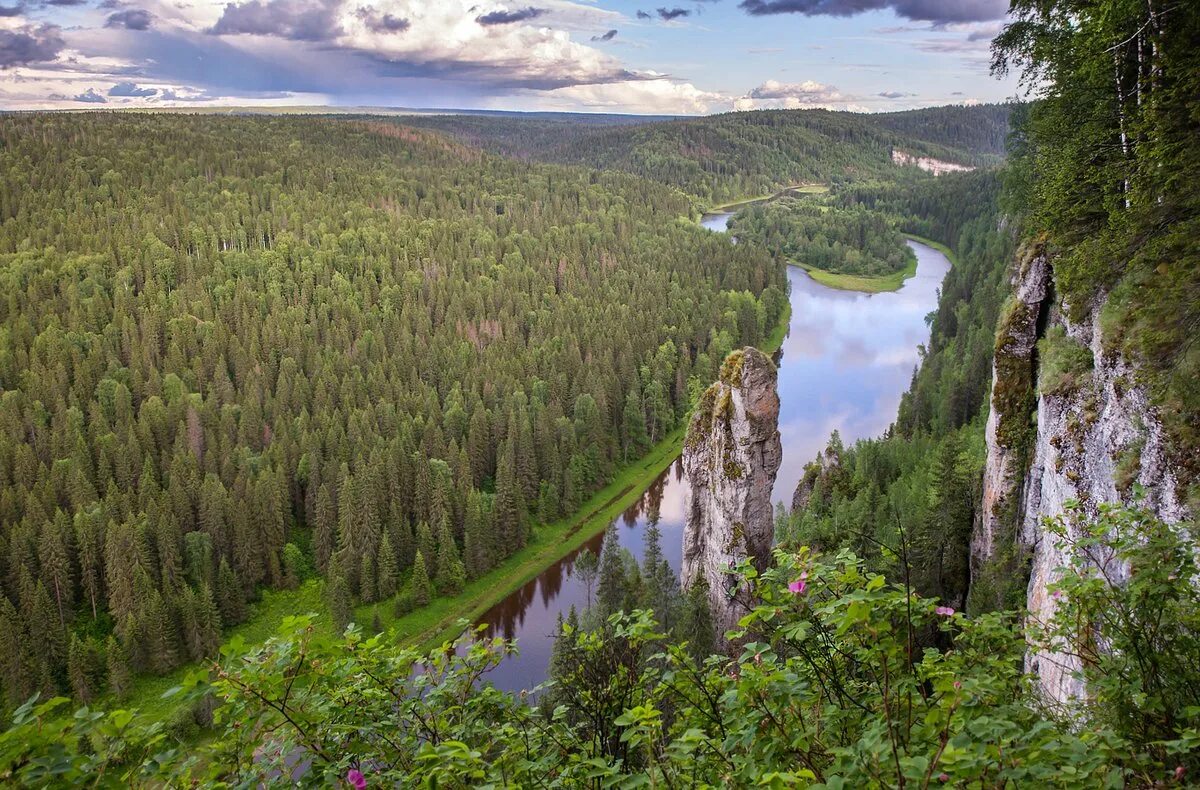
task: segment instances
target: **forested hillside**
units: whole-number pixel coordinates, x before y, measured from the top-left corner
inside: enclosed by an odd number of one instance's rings
[[[121,693],[133,672],[166,670],[214,654],[223,627],[241,620],[260,587],[290,587],[311,573],[325,574],[335,617],[344,626],[350,601],[392,600],[406,584],[411,605],[457,588],[524,544],[536,525],[572,511],[622,463],[668,432],[688,407],[692,380],[707,383],[730,348],[762,339],[786,305],[784,272],[767,255],[679,221],[690,205],[670,189],[619,173],[607,174],[503,160],[397,124],[289,118],[232,118],[99,114],[7,117],[0,121],[0,564],[0,678],[10,710],[37,691],[89,698],[107,689]]]
[[[405,117],[404,123],[444,130],[474,144],[524,158],[627,171],[671,185],[711,203],[773,192],[783,186],[799,183],[859,180],[874,176],[890,178],[896,169],[889,158],[893,145],[908,151],[964,164],[985,164],[998,162],[996,137],[1002,138],[1009,108],[1002,106],[962,108],[950,107],[878,117],[821,110],[755,111],[631,126],[598,128],[567,122],[545,125],[526,120],[461,116]]]
[[[983,460],[983,432],[996,321],[1007,292],[1005,274],[1017,242],[1016,230],[1000,222],[998,176],[992,171],[947,175],[927,182],[928,188],[867,185],[844,192],[839,199],[850,206],[868,206],[895,218],[905,230],[943,241],[955,254],[954,264],[944,281],[937,311],[931,316],[931,336],[919,369],[902,401],[896,423],[887,436],[844,447],[836,433],[822,456],[807,467],[790,512],[777,524],[777,537],[785,543],[832,551],[847,545],[877,570],[895,577],[908,565],[914,586],[922,593],[963,607],[969,586],[968,543],[978,504]]]
[[[904,238],[886,214],[863,207],[839,208],[817,204],[809,199],[785,198],[752,206],[740,212],[729,223],[739,240],[758,245],[777,253],[794,262],[830,272],[879,277],[902,271],[915,261],[915,256],[905,244]]]
[[[981,156],[992,155],[998,160],[1005,156],[1011,125],[1011,116],[1017,104],[989,104],[968,106],[945,106],[900,112],[875,114],[868,117],[871,122],[906,136]]]

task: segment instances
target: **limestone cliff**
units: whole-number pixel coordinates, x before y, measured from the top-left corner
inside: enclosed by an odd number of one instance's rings
[[[1055,298],[1052,259],[1035,245],[1024,252],[1015,276],[1013,298],[1003,314],[997,337],[992,396],[986,436],[987,449],[982,510],[972,540],[972,604],[978,608],[1025,604],[1033,618],[1044,620],[1053,614],[1055,602],[1046,589],[1066,562],[1062,547],[1044,530],[1043,519],[1063,514],[1066,501],[1075,500],[1091,515],[1102,502],[1130,502],[1134,482],[1146,490],[1141,504],[1170,524],[1186,517],[1166,455],[1160,423],[1130,364],[1105,345],[1100,319],[1104,299],[1084,310],[1068,310]],[[1064,702],[1084,692],[1072,675],[1076,668],[1067,656],[1031,651],[1026,661],[1048,699]]]
[[[770,359],[751,346],[731,353],[722,366],[719,380],[706,391],[696,409],[685,440],[683,463],[690,486],[683,550],[682,571],[684,587],[689,587],[702,575],[707,581],[715,628],[721,639],[748,610],[749,598],[727,571],[747,558],[762,570],[769,560],[773,536],[772,490],[783,453],[778,427],[779,401],[776,389],[777,371]]]

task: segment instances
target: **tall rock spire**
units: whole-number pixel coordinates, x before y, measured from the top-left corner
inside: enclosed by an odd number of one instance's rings
[[[737,621],[749,610],[748,594],[728,571],[747,558],[761,570],[768,564],[773,538],[772,491],[783,453],[778,427],[779,401],[776,389],[777,371],[770,359],[752,346],[731,352],[722,365],[719,380],[705,391],[689,426],[682,458],[690,486],[682,565],[683,585],[688,588],[702,575],[708,583],[710,606],[720,646],[728,648],[723,633],[736,628]]]

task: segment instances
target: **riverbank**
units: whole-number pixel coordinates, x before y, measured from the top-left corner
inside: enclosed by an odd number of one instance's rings
[[[831,288],[868,293],[892,292],[898,290],[906,280],[915,275],[917,268],[917,261],[915,256],[903,270],[881,277],[867,277],[829,272],[798,262],[789,262],[789,264],[804,269],[814,281]],[[904,233],[906,238],[933,248],[942,253],[953,266],[955,262],[954,253],[943,244],[914,234]]]
[[[746,198],[708,208],[704,213],[723,213],[734,212],[744,206],[777,199],[789,194],[824,194],[829,192],[830,187],[826,184],[797,184],[785,187],[772,193]]]
[[[403,645],[427,651],[457,637],[462,630],[461,620],[472,622],[537,575],[587,542],[641,497],[645,489],[679,457],[688,420],[683,421],[639,459],[621,469],[610,483],[590,497],[574,515],[535,528],[530,543],[481,577],[468,583],[459,595],[435,598],[426,606],[396,618],[393,600],[356,607],[354,620],[368,628],[378,612],[379,623]],[[229,630],[222,645],[260,645],[275,634],[286,617],[313,612],[317,627],[331,633],[332,623],[325,601],[323,579],[309,578],[294,590],[265,590],[247,621]],[[174,698],[163,696],[200,668],[190,664],[163,676],[140,676],[133,681],[129,696],[124,700],[107,699],[111,707],[134,708],[158,721],[167,721],[187,713]],[[789,304],[774,331],[759,346],[763,352],[772,355],[781,347],[788,330],[791,312]]]
[[[639,499],[650,484],[679,457],[690,416],[638,461],[622,470],[613,481],[590,498],[575,516],[538,528],[531,543],[484,576],[470,583],[459,596],[434,600],[428,606],[395,620],[389,628],[401,644],[427,650],[454,639],[461,631],[460,619],[474,622],[487,611],[537,576],[548,567],[574,551],[605,529],[610,523]],[[781,347],[789,326],[791,313],[789,304],[776,328],[759,346],[763,352],[771,356]]]

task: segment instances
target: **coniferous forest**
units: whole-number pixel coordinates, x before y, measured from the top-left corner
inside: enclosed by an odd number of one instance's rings
[[[93,112],[0,114],[0,770],[0,783],[33,787],[427,786],[432,787],[1191,787],[1200,782],[1200,571],[1196,553],[1198,309],[1200,10],[1187,4],[1015,0],[992,50],[994,71],[1021,75],[1027,102],[870,115],[796,109],[656,120],[448,115],[410,117]],[[639,558],[610,538],[572,559],[588,603],[558,619],[547,681],[530,695],[501,692],[487,675],[522,647],[460,621],[461,638],[428,650],[381,621],[459,601],[549,531],[565,545],[604,508],[586,504],[603,487],[635,488],[643,458],[679,455],[680,429],[734,351],[779,340],[789,315],[789,261],[859,278],[901,277],[913,264],[905,235],[940,243],[952,258],[894,422],[882,435],[846,443],[836,431],[775,516],[772,557],[732,565],[726,589],[748,601],[728,655],[718,654],[706,579],[681,587],[654,515]],[[288,612],[269,639],[228,638],[273,595],[310,585],[320,605]],[[1021,507],[1080,479],[1079,456],[1096,462],[1105,477],[1051,511]],[[892,163],[894,149],[974,167],[938,176]],[[744,200],[726,235],[703,229],[697,216],[728,200]],[[1046,694],[1047,656],[1057,656],[1082,694]],[[1047,543],[1063,549],[1052,582],[1032,587]],[[980,525],[993,518],[1006,544],[989,555],[980,549]],[[1106,421],[1132,437],[1113,453],[1096,438]],[[171,689],[149,701],[135,686],[166,675]],[[783,196],[797,184],[821,184],[820,195]],[[1020,495],[988,499],[1001,480]],[[1135,418],[1117,414],[1134,392]]]
[[[622,464],[665,436],[688,409],[690,393],[732,348],[758,341],[777,324],[786,300],[782,271],[760,250],[730,245],[679,219],[688,203],[661,186],[618,174],[515,163],[393,125],[302,119],[108,115],[5,118],[0,124],[5,190],[2,204],[3,353],[0,357],[0,473],[3,687],[10,708],[37,691],[89,698],[107,689],[120,692],[135,672],[160,673],[214,655],[224,626],[239,623],[260,587],[293,587],[313,573],[322,575],[340,617],[353,602],[393,602],[409,574],[428,577],[416,598],[454,592],[526,543],[531,530],[574,510]]]

